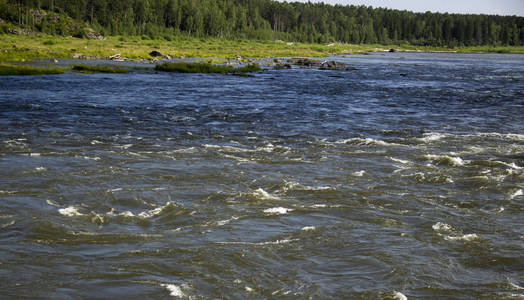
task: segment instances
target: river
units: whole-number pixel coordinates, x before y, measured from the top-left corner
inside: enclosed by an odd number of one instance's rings
[[[246,77],[211,74],[157,73],[145,70],[128,74],[74,74],[0,78],[0,299],[167,299],[403,299],[524,299],[524,55],[494,54],[376,53],[332,58],[358,69],[350,71],[333,71],[313,69],[269,70]]]

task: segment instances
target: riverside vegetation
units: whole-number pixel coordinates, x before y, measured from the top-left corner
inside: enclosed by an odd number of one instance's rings
[[[122,58],[134,60],[149,59],[152,48],[162,53],[168,54],[173,57],[198,58],[233,58],[237,55],[244,57],[325,57],[334,54],[363,54],[372,51],[387,51],[392,48],[402,51],[414,51],[433,52],[440,51],[467,52],[524,53],[524,46],[475,46],[450,48],[434,46],[418,46],[406,44],[396,45],[332,43],[328,44],[315,44],[292,42],[253,40],[238,39],[232,40],[209,37],[198,38],[189,36],[178,36],[171,40],[161,39],[152,40],[134,36],[111,36],[103,40],[98,40],[42,34],[30,36],[7,34],[0,34],[0,61],[19,61],[48,58],[71,58],[76,57],[105,59],[116,54],[120,54]]]
[[[124,1],[86,0],[72,2],[67,0],[12,1],[0,0],[0,62],[22,62],[37,59],[54,59],[71,58],[104,59],[115,57],[125,60],[155,60],[148,54],[153,50],[167,55],[163,58],[204,58],[219,62],[236,57],[324,57],[332,55],[355,54],[389,50],[433,52],[437,51],[472,52],[524,53],[524,18],[515,16],[455,15],[432,13],[423,14],[361,6],[347,6],[306,3],[284,3],[268,0],[206,0],[198,3],[188,0],[144,0]]]

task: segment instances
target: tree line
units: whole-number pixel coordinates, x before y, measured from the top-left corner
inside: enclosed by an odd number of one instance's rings
[[[154,39],[184,34],[199,37],[205,36],[226,38],[277,39],[292,41],[324,43],[330,42],[395,44],[400,43],[434,46],[456,46],[501,45],[520,46],[524,44],[524,17],[510,16],[445,14],[428,12],[422,13],[349,5],[331,5],[320,3],[279,2],[271,0],[11,0],[0,0],[0,19],[22,26],[30,26],[37,30],[52,34],[63,34],[57,16],[66,15],[78,22],[86,24],[105,35],[144,35]]]

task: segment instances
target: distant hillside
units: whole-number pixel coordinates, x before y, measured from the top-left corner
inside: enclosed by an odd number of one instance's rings
[[[52,34],[84,36],[94,32],[86,28],[91,28],[105,35],[144,35],[150,38],[168,38],[181,34],[230,38],[263,39],[267,40],[278,39],[292,41],[325,43],[329,42],[362,43],[409,43],[415,45],[446,46],[508,45],[513,46],[524,46],[524,17],[511,16],[465,15],[430,13],[419,13],[361,6],[352,6],[330,5],[319,3],[282,3],[271,0],[54,0],[0,0],[0,31],[8,31],[10,26]],[[74,21],[69,23],[64,16]]]

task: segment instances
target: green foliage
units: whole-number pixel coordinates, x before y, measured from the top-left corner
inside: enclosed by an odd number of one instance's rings
[[[56,45],[57,43],[56,41],[52,40],[47,40],[45,41],[41,44],[48,46]]]
[[[127,73],[132,72],[128,69],[124,68],[120,68],[116,66],[106,65],[101,65],[91,66],[78,64],[72,66],[72,70],[76,72],[85,73],[90,73],[88,74],[95,73]]]
[[[52,68],[36,67],[26,66],[14,65],[0,64],[0,76],[15,75],[38,75],[59,74],[63,74],[65,70],[58,68]]]
[[[524,18],[515,16],[469,15],[412,12],[352,5],[328,5],[323,3],[279,2],[272,0],[113,0],[82,0],[78,1],[50,0],[29,1],[25,0],[0,0],[0,18],[12,24],[47,33],[80,37],[86,37],[85,24],[105,35],[139,36],[145,39],[177,40],[175,36],[258,39],[263,40],[280,40],[313,43],[326,43],[337,42],[357,44],[400,44],[407,43],[420,46],[458,47],[467,46],[517,46],[524,45]],[[0,30],[7,31],[3,26]]]
[[[223,65],[217,65],[206,63],[196,63],[178,62],[173,63],[164,63],[156,65],[155,70],[160,71],[169,72],[192,73],[217,73],[221,74],[244,75],[247,73],[254,72],[261,70],[259,64],[251,64],[243,67],[237,68],[231,66]]]

